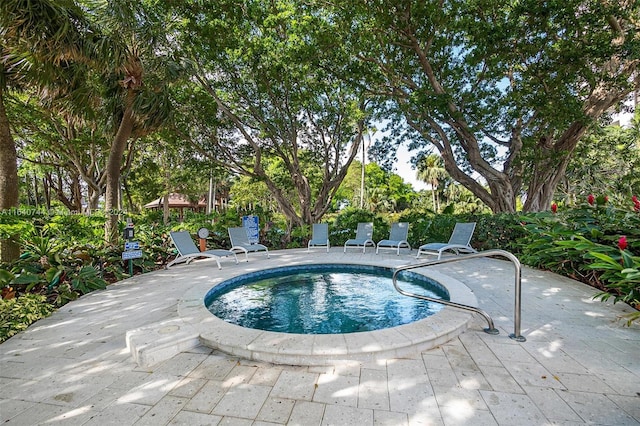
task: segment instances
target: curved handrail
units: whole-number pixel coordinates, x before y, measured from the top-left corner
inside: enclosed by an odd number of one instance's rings
[[[402,271],[441,264],[455,262],[480,257],[501,256],[506,258],[514,264],[515,272],[515,292],[514,315],[514,333],[508,336],[516,341],[523,342],[527,339],[520,334],[521,310],[521,265],[517,257],[511,253],[504,250],[488,250],[485,251],[430,261],[414,264],[404,265],[394,268],[394,272],[392,277],[394,286],[398,292],[404,295],[450,306],[457,308],[475,312],[483,316],[489,325],[488,329],[483,330],[490,334],[498,334],[498,330],[494,326],[493,321],[489,315],[480,309],[474,307],[440,299],[432,298],[408,292],[399,287],[397,281],[397,275]]]

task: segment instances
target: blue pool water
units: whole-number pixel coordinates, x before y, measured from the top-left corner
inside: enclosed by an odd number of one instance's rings
[[[205,297],[205,304],[211,313],[228,322],[249,328],[279,332],[309,334],[332,334],[370,331],[402,325],[428,317],[442,309],[442,305],[401,295],[393,288],[391,268],[362,265],[326,264],[322,265],[301,265],[270,269],[244,275],[226,281],[210,290]],[[401,286],[408,291],[435,298],[449,299],[448,291],[440,284],[422,275],[405,271],[400,277]]]

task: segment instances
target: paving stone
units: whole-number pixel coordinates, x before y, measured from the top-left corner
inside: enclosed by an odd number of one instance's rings
[[[401,413],[382,410],[374,410],[374,426],[408,426],[408,417],[406,413]]]
[[[600,393],[612,394],[616,392],[596,376],[585,374],[558,373],[558,375],[553,377],[558,377],[560,381],[568,390],[583,391],[590,392],[588,391],[596,390]]]
[[[496,426],[498,424],[492,413],[487,409],[476,409],[466,406],[446,406],[441,408],[442,418],[445,426],[465,426],[469,425],[478,426]],[[516,423],[516,424],[524,426],[524,423]]]
[[[545,423],[546,419],[544,415],[532,400],[526,395],[522,395],[482,390],[480,392],[493,416],[500,425],[540,425]]]
[[[323,424],[426,425],[640,425],[640,350],[640,326],[624,327],[615,319],[625,308],[592,300],[593,288],[547,272],[523,268],[523,303],[522,332],[528,341],[520,343],[506,337],[513,329],[513,271],[511,263],[479,258],[432,269],[461,280],[473,290],[480,307],[490,313],[502,334],[490,336],[482,331],[487,322],[474,315],[465,334],[422,353],[408,353],[398,358],[353,361],[311,367],[280,365],[233,356],[199,345],[151,367],[139,367],[125,347],[127,330],[178,318],[178,300],[185,300],[185,309],[201,304],[203,289],[243,272],[322,258],[336,263],[345,260],[340,246],[325,256],[319,252],[309,257],[304,250],[275,251],[270,259],[255,256],[249,264],[225,265],[221,271],[202,261],[154,272],[108,286],[106,290],[85,295],[0,345],[0,422],[21,425],[45,424],[96,425],[110,424],[235,425],[319,425]],[[395,265],[416,261],[410,256],[349,253],[355,262]],[[371,339],[352,340],[353,350]],[[197,320],[206,324],[212,318],[208,315]]]
[[[37,403],[26,401],[15,400],[5,399],[0,399],[0,423],[4,423],[35,405]]]
[[[299,371],[282,371],[277,382],[273,387],[271,395],[275,397],[288,398],[293,398],[297,400],[302,400],[311,401],[313,397],[316,387],[318,378],[317,374]]]
[[[477,410],[488,410],[488,409],[478,390],[465,389],[458,386],[454,387],[440,387],[434,386],[435,395],[438,405],[442,410],[444,407],[453,408],[462,412],[471,412]]]
[[[361,373],[358,390],[358,408],[368,408],[378,410],[389,410],[389,395],[387,387],[387,375],[386,371],[368,369],[362,368]]]
[[[149,375],[145,381],[145,382],[125,392],[117,401],[119,403],[126,403],[151,405],[155,404],[159,401],[178,385],[182,379],[179,377],[163,374],[154,374]]]
[[[225,394],[214,408],[212,414],[235,417],[253,419],[257,416],[259,412],[270,392],[271,388],[266,386],[252,385],[242,383],[228,389]]]
[[[270,397],[265,401],[256,418],[256,419],[261,421],[275,423],[286,424],[291,414],[295,401],[296,400]]]
[[[550,387],[560,389],[565,389],[564,385],[560,382],[559,377],[555,376],[547,370],[542,365],[535,363],[534,364],[528,363],[516,364],[512,363],[505,366],[514,379],[523,387],[528,386]]]
[[[562,423],[565,422],[581,422],[582,420],[578,415],[558,394],[558,390],[550,388],[532,387],[525,387],[526,393],[537,406],[550,421]]]
[[[524,393],[522,388],[511,375],[505,367],[501,366],[479,366],[483,376],[490,386],[490,390],[501,392],[516,393]]]
[[[185,377],[177,383],[175,387],[169,392],[169,395],[179,397],[192,398],[208,381],[204,379],[200,379],[189,377]]]
[[[276,383],[281,373],[282,369],[276,366],[271,367],[267,366],[259,366],[255,372],[248,383],[258,385],[272,386]]]
[[[635,419],[624,411],[610,399],[605,395],[597,393],[569,391],[558,391],[558,395],[581,417],[584,422],[592,424],[617,426],[630,425],[637,425],[637,419]]]
[[[484,376],[480,370],[473,370],[459,369],[455,371],[459,383],[462,388],[467,389],[482,389],[491,390],[492,388],[488,381]]]
[[[373,425],[374,417],[374,410],[341,405],[327,405],[321,425],[324,426],[334,426],[353,425],[366,426]]]
[[[253,375],[257,371],[258,367],[241,365],[236,365],[226,376],[223,381],[223,386],[228,387],[232,387],[238,384],[243,383],[249,383]]]
[[[329,404],[347,405],[348,406],[357,407],[358,397],[359,381],[358,377],[335,375],[337,374],[322,374],[318,376],[317,386],[313,398],[313,402],[319,402]]]
[[[82,425],[92,426],[115,425],[119,425],[126,426],[135,424],[151,407],[147,405],[124,403],[115,403],[94,415],[86,422]]]
[[[487,345],[477,334],[467,333],[463,333],[459,338],[463,344],[466,351],[472,359],[475,364],[479,366],[494,366],[501,367],[502,363],[498,357],[494,353]]]
[[[223,417],[218,424],[218,426],[252,426],[254,422],[252,420],[243,418],[227,417]]]
[[[223,380],[237,364],[237,359],[229,358],[219,355],[215,355],[208,357],[189,374],[189,377],[213,380]]]
[[[630,416],[633,417],[640,425],[640,396],[607,395],[607,397]]]
[[[136,426],[154,426],[168,423],[179,412],[183,409],[188,400],[187,398],[183,398],[172,396],[166,396],[157,403],[136,422]]]
[[[176,426],[215,426],[219,424],[222,419],[220,416],[211,415],[207,414],[187,411],[180,411],[167,425]]]
[[[186,410],[204,413],[210,413],[226,392],[228,388],[223,387],[222,382],[210,380],[206,383],[191,399],[185,406]]]
[[[316,426],[321,424],[322,422],[326,405],[324,404],[301,400],[297,400],[292,411],[288,424],[290,426]]]

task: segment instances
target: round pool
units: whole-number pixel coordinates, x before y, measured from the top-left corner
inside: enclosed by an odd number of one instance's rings
[[[372,265],[316,264],[291,266],[269,269],[242,275],[223,282],[210,290],[205,297],[205,305],[211,313],[229,323],[253,329],[287,333],[308,334],[339,334],[379,330],[411,323],[428,317],[440,311],[443,305],[401,295],[393,287],[391,269]],[[434,298],[449,300],[449,293],[445,287],[424,275],[405,271],[400,276],[401,287],[405,290]]]

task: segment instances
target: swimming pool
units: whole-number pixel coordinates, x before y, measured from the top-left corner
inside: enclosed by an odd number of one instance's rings
[[[245,327],[275,332],[309,334],[335,334],[372,331],[403,325],[423,319],[440,311],[443,305],[401,295],[394,289],[391,278],[393,270],[379,266],[339,264],[317,264],[273,268],[240,276],[224,282],[211,289],[205,297],[205,304],[211,313],[230,323]],[[404,287],[413,292],[434,298],[449,300],[449,295],[445,287],[423,275],[405,271],[401,278]]]
[[[127,348],[140,366],[151,366],[178,353],[191,350],[202,345],[211,349],[249,360],[279,364],[308,366],[329,365],[344,362],[366,363],[409,356],[445,343],[466,330],[473,318],[471,313],[446,306],[429,317],[402,325],[371,331],[329,334],[304,334],[275,332],[244,327],[229,323],[211,314],[204,304],[205,296],[214,288],[230,280],[240,280],[248,274],[258,273],[266,274],[276,266],[312,268],[319,264],[346,264],[360,266],[380,266],[391,269],[407,261],[394,255],[369,253],[346,256],[341,251],[309,254],[300,250],[275,250],[270,259],[256,256],[247,263],[225,266],[220,270],[214,269],[205,261],[182,268],[173,268],[160,273],[164,282],[175,287],[180,293],[176,307],[177,319],[158,322],[126,333]],[[411,271],[434,280],[447,290],[450,300],[477,307],[477,299],[471,290],[461,282],[436,270],[419,268]]]

